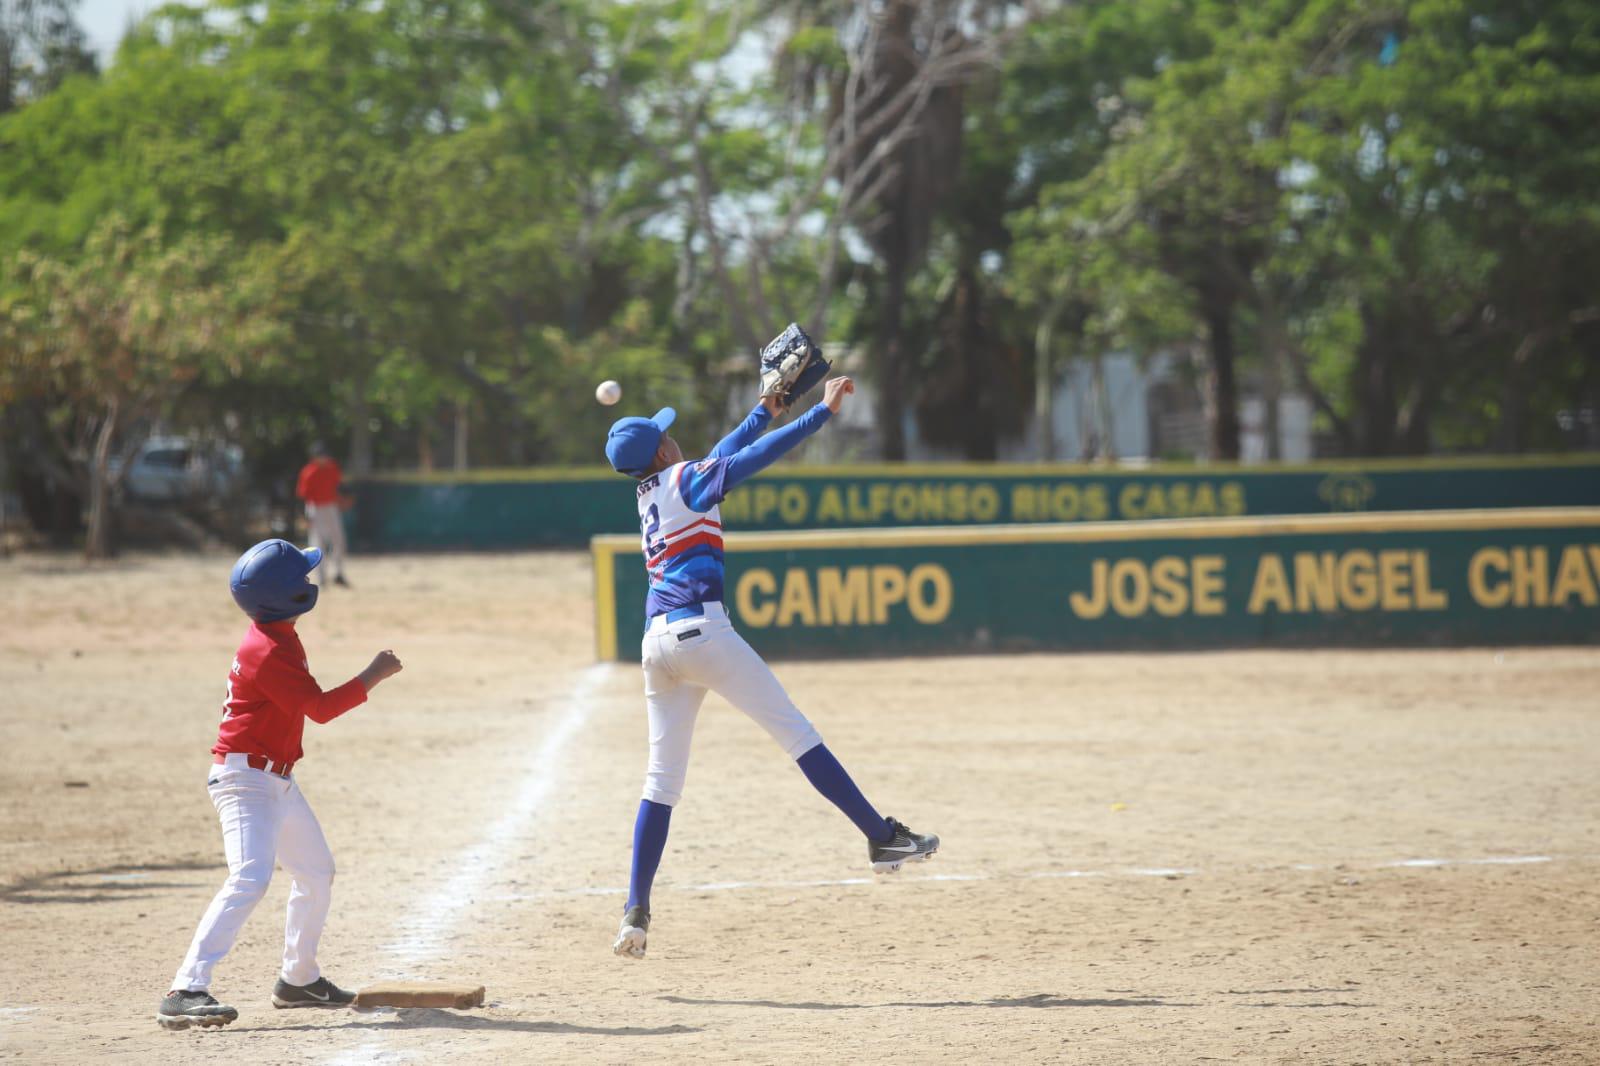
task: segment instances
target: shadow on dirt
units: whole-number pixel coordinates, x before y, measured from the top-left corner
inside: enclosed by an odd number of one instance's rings
[[[1192,1007],[1202,1005],[1197,1003],[1175,1002],[1149,997],[1127,998],[1066,998],[1044,993],[1021,997],[1002,997],[985,1000],[953,1001],[905,1001],[874,1003],[787,1002],[768,1000],[733,1000],[701,999],[669,995],[657,996],[662,1001],[676,1004],[699,1006],[738,1006],[796,1010],[849,1010],[899,1008],[1035,1008],[1094,1007]]]
[[[401,1008],[393,1011],[393,1016],[362,1018],[335,1025],[313,1025],[242,1027],[236,1025],[222,1031],[228,1033],[318,1031],[354,1029],[376,1032],[412,1029],[447,1029],[468,1031],[576,1034],[615,1037],[640,1037],[698,1033],[700,1029],[682,1025],[651,1027],[600,1027],[561,1022],[496,1017],[491,1014],[471,1014],[431,1008]]]
[[[205,882],[151,880],[151,874],[223,870],[220,863],[187,861],[161,864],[121,865],[83,870],[58,871],[22,878],[0,889],[0,903],[29,904],[80,904],[133,901],[152,898],[155,890],[204,888]]]

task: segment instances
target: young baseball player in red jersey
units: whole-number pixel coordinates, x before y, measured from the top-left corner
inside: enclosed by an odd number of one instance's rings
[[[344,575],[344,562],[347,551],[340,491],[343,475],[340,467],[321,442],[312,445],[313,458],[299,471],[296,486],[296,496],[304,502],[311,545],[323,551],[327,566],[322,570],[325,576],[331,568],[333,584],[350,587]]]
[[[306,654],[295,629],[295,620],[315,605],[319,588],[308,579],[322,553],[275,539],[256,544],[235,563],[230,582],[233,598],[253,621],[236,654],[228,678],[228,692],[208,780],[209,793],[220,817],[229,875],[200,922],[186,956],[158,1010],[157,1021],[166,1029],[226,1025],[237,1018],[237,1011],[208,994],[213,968],[230,950],[245,920],[265,893],[276,861],[291,875],[282,971],[270,997],[275,1007],[345,1007],[355,998],[321,975],[315,956],[330,904],[334,862],[319,825],[291,773],[299,758],[305,718],[324,724],[364,702],[373,687],[402,668],[392,651],[381,651],[357,677],[325,693],[309,672]]]

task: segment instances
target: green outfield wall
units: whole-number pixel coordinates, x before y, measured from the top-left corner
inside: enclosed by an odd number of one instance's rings
[[[1338,463],[1264,467],[1166,466],[1140,470],[1004,464],[902,465],[807,467],[781,465],[732,492],[722,508],[729,528],[745,531],[1007,525],[1023,523],[1073,524],[1154,519],[1495,508],[1600,506],[1600,455],[1578,458],[1494,459]],[[582,546],[595,534],[631,531],[637,526],[633,495],[624,479],[607,471],[593,469],[488,473],[461,480],[447,477],[373,479],[355,484],[356,503],[348,527],[356,547],[371,550]]]
[[[1495,645],[1600,642],[1600,508],[1273,517],[911,530],[733,534],[726,540],[726,606],[745,638],[768,658],[1043,650],[1164,650],[1258,647]],[[637,536],[597,536],[592,543],[597,609],[597,654],[603,660],[636,661],[644,623],[645,576]]]

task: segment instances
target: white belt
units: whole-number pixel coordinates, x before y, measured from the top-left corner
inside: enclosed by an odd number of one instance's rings
[[[668,622],[666,613],[651,617],[645,634],[655,634],[673,631],[707,621],[726,621],[728,617],[724,604],[714,601],[703,603],[703,611],[697,615]]]

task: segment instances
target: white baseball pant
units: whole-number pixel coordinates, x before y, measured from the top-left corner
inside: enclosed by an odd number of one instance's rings
[[[667,622],[664,615],[652,618],[641,644],[650,739],[649,756],[643,799],[674,807],[681,798],[697,713],[708,690],[716,692],[767,730],[790,757],[796,759],[823,741],[813,725],[794,705],[766,663],[733,628],[722,605],[707,602],[704,616]]]
[[[310,545],[322,549],[323,560],[318,572],[333,577],[343,575],[343,561],[347,550],[342,510],[335,501],[321,504],[306,503],[305,510],[308,522]]]
[[[229,874],[200,921],[185,958],[173,980],[172,989],[204,990],[209,987],[214,967],[231,949],[243,924],[265,894],[277,861],[292,876],[285,930],[282,978],[291,985],[304,986],[318,980],[317,948],[331,902],[334,861],[317,820],[294,780],[248,767],[243,754],[229,754],[225,763],[212,765],[208,789],[220,819]]]

